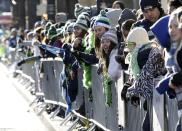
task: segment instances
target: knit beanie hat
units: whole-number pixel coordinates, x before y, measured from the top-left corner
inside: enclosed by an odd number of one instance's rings
[[[63,36],[64,30],[64,26],[63,26],[60,28],[56,29],[57,33],[57,36]]]
[[[118,23],[118,19],[122,11],[123,10],[113,9],[107,8],[109,9],[105,9],[107,10],[106,15],[108,19],[109,17],[111,27],[113,28],[114,26],[115,28]]]
[[[169,16],[165,16],[156,21],[154,25],[150,26],[152,27],[150,28],[153,33],[159,42],[160,45],[164,48],[165,48],[169,49],[170,47],[170,38],[169,34],[168,29]]]
[[[130,31],[126,40],[127,43],[130,44],[132,42],[136,43],[136,45],[143,44],[147,44],[149,42],[149,38],[147,32],[144,28],[140,27],[136,27]]]
[[[81,5],[78,3],[76,4],[75,5],[74,14],[76,18],[83,12],[87,12],[90,13],[90,8],[89,7],[85,7]]]
[[[112,29],[110,29],[106,32],[104,33],[101,39],[101,41],[105,39],[108,39],[117,45],[118,44],[118,40],[117,36],[116,31],[113,27]]]
[[[52,25],[48,31],[47,35],[48,39],[51,39],[57,36],[57,32],[55,27],[53,26]]]
[[[136,16],[130,9],[126,8],[121,12],[121,13],[118,20],[118,24],[120,24],[120,25],[125,21],[129,19],[137,20],[135,19],[137,19]]]
[[[111,28],[109,19],[106,15],[106,11],[105,10],[101,10],[99,15],[97,17],[94,24],[94,27],[99,26],[105,27],[106,28],[110,28],[110,26]]]
[[[88,22],[85,17],[80,17],[79,20],[78,18],[74,26],[75,28],[76,26],[81,28],[82,29],[87,31],[88,27],[89,29]]]
[[[66,23],[67,19],[67,17],[66,13],[63,12],[57,13],[55,17],[56,24],[57,22],[62,23]]]
[[[67,31],[68,33],[72,33],[74,30],[74,28],[75,22],[71,22],[67,27]]]
[[[82,12],[78,17],[77,19],[85,19],[87,22],[88,27],[90,27],[90,14],[86,12]]]
[[[161,7],[161,2],[160,4],[159,0],[140,0],[139,5],[140,3],[140,8],[141,8],[143,12],[144,10],[144,9],[156,7]]]

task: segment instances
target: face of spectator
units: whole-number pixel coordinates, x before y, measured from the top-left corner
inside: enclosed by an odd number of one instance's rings
[[[109,52],[109,48],[111,44],[110,40],[106,39],[102,39],[101,42],[101,48],[103,49],[106,54],[110,53]]]
[[[145,19],[147,19],[152,22],[156,22],[159,18],[160,16],[160,12],[158,8],[157,7],[153,7],[155,8],[144,9],[143,14]]]
[[[168,27],[170,36],[172,41],[176,42],[181,40],[181,31],[178,27],[177,17],[175,16],[171,16],[170,18]]]
[[[129,31],[124,29],[121,29],[121,30],[123,37],[124,41],[125,41],[128,35]]]
[[[97,38],[101,39],[102,35],[106,32],[106,28],[101,26],[96,26],[94,29],[94,33]]]
[[[80,27],[76,26],[74,28],[74,33],[75,37],[79,37],[81,35],[82,31],[82,29]]]
[[[120,5],[118,4],[114,4],[112,8],[115,9],[121,9]]]

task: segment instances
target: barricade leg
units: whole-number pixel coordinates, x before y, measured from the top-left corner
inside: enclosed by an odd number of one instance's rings
[[[96,127],[95,123],[94,125],[93,123],[90,128],[89,127],[88,131],[94,131]]]
[[[73,114],[71,113],[69,113],[61,123],[60,126],[64,125],[65,124],[72,118]]]
[[[55,111],[54,111],[50,117],[50,119],[54,119],[54,118],[59,112],[61,107],[59,105]]]
[[[77,125],[80,119],[78,116],[77,118],[73,123],[71,126],[72,127],[69,127],[67,131],[72,131],[76,125],[76,123]]]

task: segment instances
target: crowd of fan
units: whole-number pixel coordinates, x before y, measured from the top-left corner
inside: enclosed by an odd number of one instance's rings
[[[8,44],[10,48],[17,48],[17,46],[21,47],[28,57],[35,56],[39,56],[44,58],[51,57],[62,57],[65,67],[62,73],[62,86],[65,91],[65,99],[68,106],[66,113],[66,116],[71,110],[72,102],[75,101],[78,90],[78,71],[81,67],[83,70],[83,84],[85,88],[89,90],[91,96],[92,78],[91,71],[92,65],[98,64],[98,69],[97,73],[103,77],[104,93],[106,97],[106,104],[108,107],[112,105],[112,100],[111,85],[121,77],[121,70],[123,70],[130,76],[124,85],[121,95],[122,100],[128,101],[137,106],[140,102],[141,97],[145,98],[144,107],[147,112],[143,126],[144,131],[150,131],[149,115],[148,112],[152,105],[153,89],[155,88],[161,94],[167,93],[171,99],[176,98],[176,93],[182,86],[182,74],[181,70],[182,66],[181,57],[182,53],[182,2],[179,0],[170,0],[168,3],[168,12],[164,12],[160,2],[157,0],[139,0],[140,9],[136,11],[125,7],[123,3],[119,1],[114,1],[112,8],[107,8],[102,5],[102,9],[98,15],[93,16],[93,11],[91,14],[91,8],[83,6],[79,4],[75,4],[75,15],[76,19],[67,20],[64,13],[58,13],[56,17],[60,19],[55,22],[46,20],[36,22],[33,30],[22,30],[20,35],[18,37],[16,29],[12,29]],[[48,45],[62,49],[65,53],[53,53],[43,49],[38,45]],[[25,46],[21,45],[22,41],[31,41],[31,46]],[[118,14],[113,12],[119,12],[119,16],[114,16]],[[158,79],[162,77],[164,79]]]

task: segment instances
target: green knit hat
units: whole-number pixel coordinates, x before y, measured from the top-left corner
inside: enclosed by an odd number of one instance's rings
[[[97,17],[94,24],[94,28],[97,26],[101,26],[109,29],[111,27],[110,24],[109,18],[106,16],[106,11],[105,10],[101,10],[99,15]]]
[[[52,25],[48,31],[47,36],[48,39],[51,39],[57,36],[57,32],[55,27],[53,26]]]

